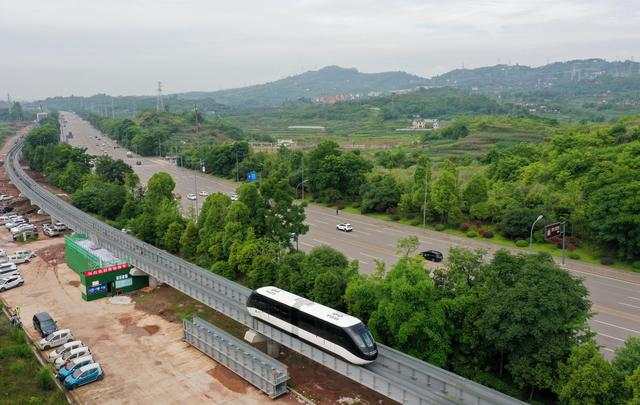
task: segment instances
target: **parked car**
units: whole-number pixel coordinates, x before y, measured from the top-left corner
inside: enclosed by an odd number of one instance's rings
[[[7,213],[13,211],[14,208],[12,206],[8,206],[5,205],[1,206],[0,207],[0,213]]]
[[[53,225],[54,229],[55,229],[61,232],[66,231],[68,228],[64,223],[60,222],[55,222]]]
[[[37,342],[36,341],[36,346],[41,350],[46,350],[54,348],[64,344],[72,340],[73,336],[69,329],[60,329],[48,335],[44,338]]]
[[[24,280],[20,274],[21,273],[15,273],[5,278],[0,278],[0,292],[2,292],[13,288],[18,287],[24,284]]]
[[[0,194],[0,202],[4,201],[8,201],[14,198],[13,196],[8,195],[4,194]]]
[[[84,346],[80,340],[72,340],[74,341],[69,341],[56,349],[50,352],[47,357],[47,360],[51,363],[55,362],[56,359],[62,356],[73,349],[79,348]]]
[[[102,379],[104,375],[99,363],[94,363],[80,367],[75,371],[64,380],[64,385],[69,391],[83,385]]]
[[[0,264],[0,278],[4,274],[17,271],[18,269],[15,263],[8,261],[7,262],[1,263]]]
[[[20,216],[15,214],[10,214],[12,215],[0,216],[0,224],[5,225],[10,222],[18,218],[20,218]]]
[[[12,222],[9,222],[5,223],[5,227],[8,229],[14,228],[18,226],[19,225],[24,224],[28,222],[26,218],[20,217],[19,218],[15,218],[10,221]]]
[[[37,228],[35,225],[28,223],[24,223],[14,227],[10,228],[10,232],[13,234],[21,232],[25,230],[37,230]]]
[[[20,251],[15,253],[8,256],[8,260],[14,263],[15,264],[19,264],[28,263],[34,255],[31,252],[27,251]]]
[[[427,250],[420,253],[423,258],[429,261],[437,262],[441,262],[443,259],[443,255],[440,251],[434,250]]]
[[[47,312],[39,312],[34,315],[33,320],[33,325],[36,330],[42,336],[40,337],[45,337],[59,329],[57,327],[55,322]]]
[[[62,231],[57,230],[52,224],[45,224],[42,226],[43,232],[44,234],[50,237],[54,237],[60,235]]]
[[[210,194],[207,191],[203,190],[201,190],[198,194],[203,197],[206,197]]]
[[[192,200],[196,200],[196,194],[192,193],[188,193],[187,195],[187,199]]]
[[[351,232],[354,229],[350,223],[340,223],[342,224],[338,224],[336,228],[341,231],[347,232]]]
[[[72,359],[77,358],[91,354],[89,348],[85,346],[80,347],[76,348],[69,351],[62,356],[56,359],[53,364],[56,370],[60,369],[66,362]]]
[[[57,377],[61,381],[65,381],[66,377],[70,375],[75,371],[81,367],[87,365],[94,363],[93,355],[87,355],[74,359],[70,360],[63,366],[59,369]]]
[[[239,198],[238,194],[234,192],[233,192],[229,194],[231,201],[237,201]]]

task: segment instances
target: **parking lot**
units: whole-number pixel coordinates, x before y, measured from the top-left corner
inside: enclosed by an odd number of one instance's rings
[[[156,315],[151,315],[135,309],[133,303],[123,304],[113,303],[108,298],[87,303],[81,299],[78,276],[63,262],[63,238],[50,239],[19,246],[9,241],[6,231],[2,230],[2,248],[8,251],[27,248],[35,250],[38,256],[29,263],[19,266],[25,282],[23,286],[3,292],[1,296],[7,305],[20,308],[20,314],[28,334],[34,339],[40,339],[30,320],[37,311],[48,311],[58,324],[58,328],[70,328],[76,339],[82,340],[91,350],[95,359],[102,365],[105,375],[103,380],[79,388],[71,393],[72,398],[81,403],[189,403],[200,402],[254,404],[272,401],[236,376],[218,369],[216,363],[182,341],[182,330],[180,324],[169,322]],[[283,401],[290,402],[286,396]]]

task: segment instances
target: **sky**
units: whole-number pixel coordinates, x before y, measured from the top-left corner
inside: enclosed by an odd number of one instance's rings
[[[469,68],[505,63],[536,66],[556,61],[597,57],[612,60],[640,59],[640,0],[579,1],[561,0],[476,0],[472,1],[358,0],[201,0],[184,1],[148,0],[20,0],[0,0],[0,98],[10,93],[14,99],[30,100],[52,96],[107,94],[118,95],[154,94],[158,80],[163,81],[165,94],[188,91],[210,91],[266,82],[329,65],[355,67],[364,72],[400,70],[428,77],[463,66]]]

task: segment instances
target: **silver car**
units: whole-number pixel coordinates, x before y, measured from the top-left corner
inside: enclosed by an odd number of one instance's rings
[[[0,292],[2,292],[13,288],[18,287],[24,284],[24,280],[20,274],[16,273],[6,278],[1,278],[0,281]]]

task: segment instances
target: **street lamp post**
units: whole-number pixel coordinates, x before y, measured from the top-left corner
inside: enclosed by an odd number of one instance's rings
[[[529,249],[533,248],[532,247],[532,240],[533,230],[535,226],[536,223],[543,219],[543,215],[541,213],[533,223],[530,230],[530,238]]]

